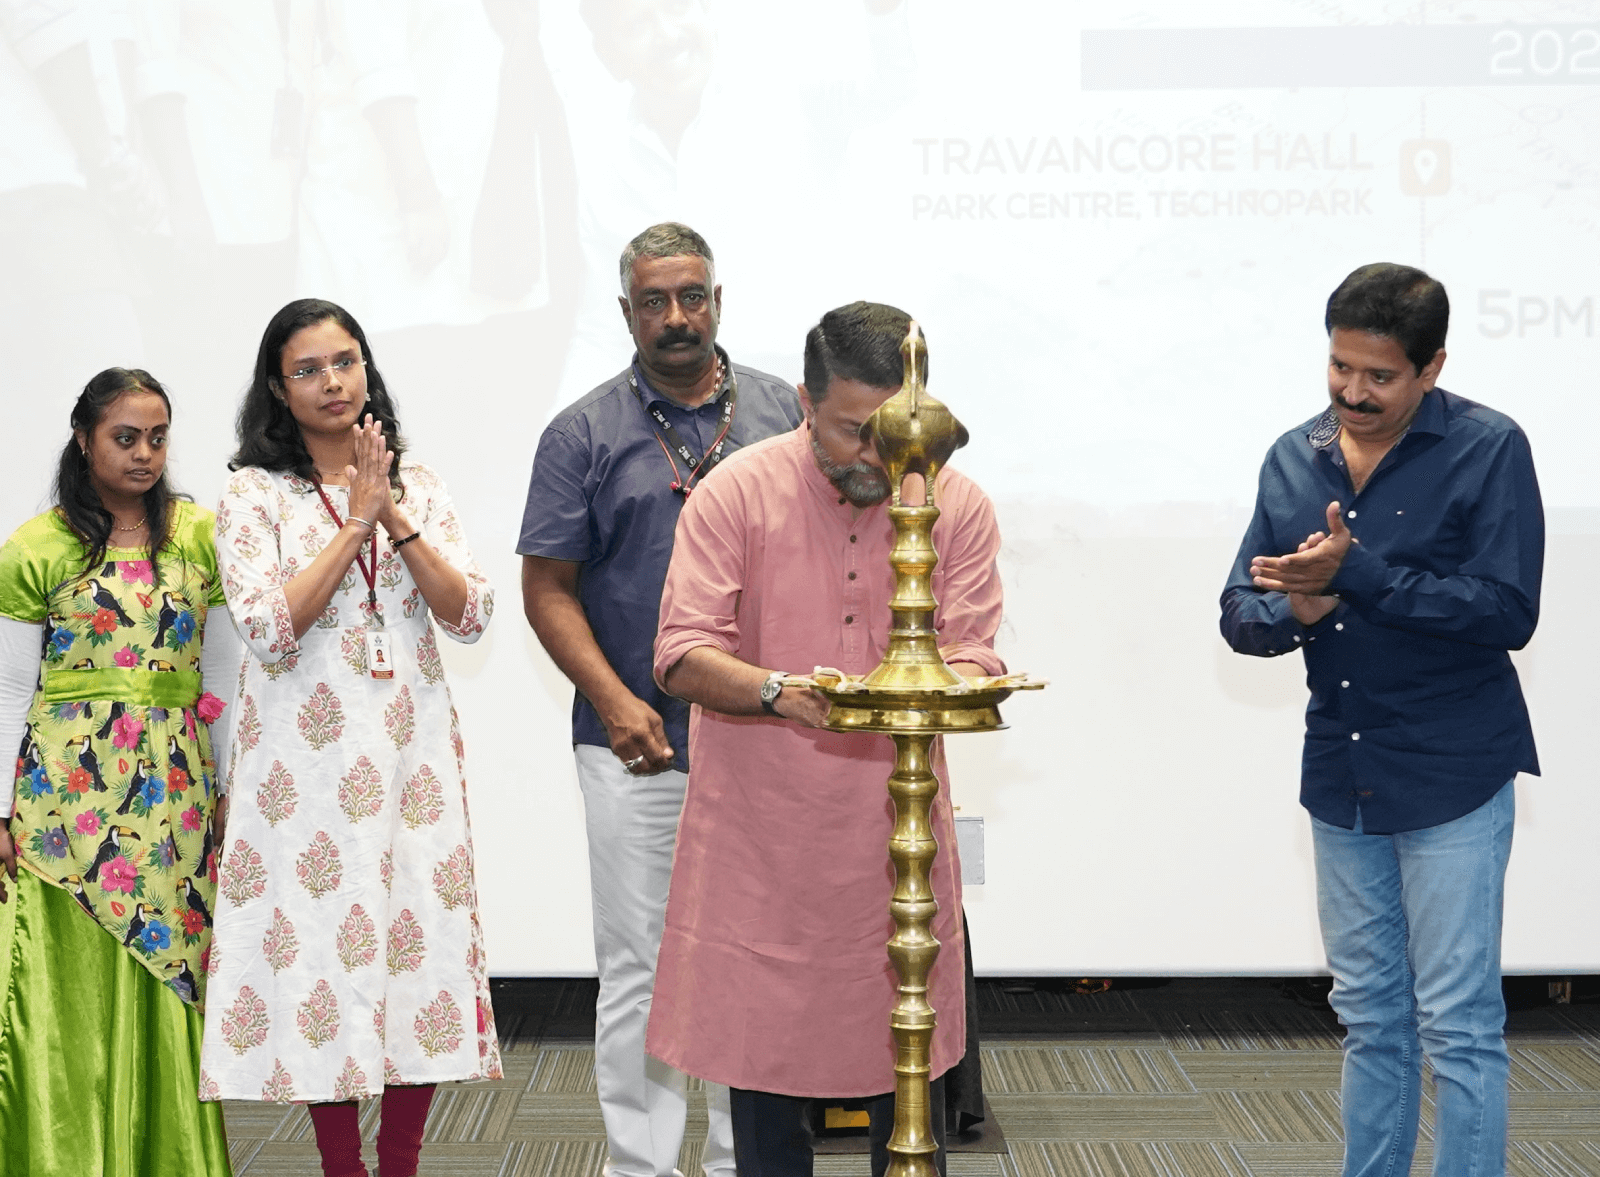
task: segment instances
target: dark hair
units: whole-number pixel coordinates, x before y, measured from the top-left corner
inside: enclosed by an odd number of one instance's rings
[[[1334,328],[1363,331],[1396,339],[1417,372],[1421,371],[1444,346],[1448,328],[1449,304],[1443,284],[1417,268],[1391,263],[1373,263],[1354,270],[1329,297],[1325,315],[1325,328],[1330,334]]]
[[[253,465],[270,471],[293,473],[311,482],[317,478],[298,423],[274,390],[282,388],[281,354],[291,336],[303,329],[332,319],[358,342],[365,364],[367,402],[362,415],[370,413],[381,426],[389,449],[395,457],[389,476],[392,485],[403,492],[399,474],[399,460],[406,448],[385,382],[374,362],[365,333],[351,314],[336,303],[319,299],[299,299],[284,306],[271,319],[261,340],[250,385],[239,408],[237,419],[238,450],[228,462],[230,470]]]
[[[630,241],[619,257],[619,272],[623,295],[628,296],[631,290],[632,269],[640,259],[685,256],[699,257],[705,264],[708,284],[715,287],[715,264],[710,246],[700,234],[686,225],[676,222],[663,222],[647,228]]]
[[[70,413],[71,434],[60,455],[54,489],[55,507],[86,551],[85,573],[104,561],[115,521],[93,484],[86,447],[108,410],[126,394],[142,392],[160,396],[171,421],[171,401],[164,387],[145,370],[114,367],[100,372],[85,385]],[[173,491],[164,468],[162,474],[142,496],[148,530],[148,555],[152,565],[152,583],[159,584],[156,553],[169,540],[172,501],[190,497]],[[82,434],[86,441],[81,445],[77,435]]]
[[[818,405],[826,398],[832,378],[857,381],[875,388],[899,388],[904,380],[904,364],[900,349],[912,321],[911,316],[898,308],[884,304],[859,301],[827,312],[806,336],[804,351],[804,381],[811,404]]]

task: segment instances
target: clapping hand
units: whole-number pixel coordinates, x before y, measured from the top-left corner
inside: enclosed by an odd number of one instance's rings
[[[395,457],[388,448],[381,424],[377,423],[371,414],[367,414],[363,422],[352,427],[354,434],[354,464],[344,469],[349,485],[349,516],[377,525],[381,523],[386,525],[393,503],[390,491],[389,471]]]
[[[1341,566],[1354,538],[1344,525],[1340,502],[1329,503],[1326,514],[1329,530],[1315,532],[1299,545],[1295,553],[1279,557],[1256,556],[1252,561],[1251,573],[1254,584],[1259,588],[1287,593],[1294,616],[1305,625],[1310,625],[1328,614],[1337,604],[1337,598],[1326,594],[1326,590]]]

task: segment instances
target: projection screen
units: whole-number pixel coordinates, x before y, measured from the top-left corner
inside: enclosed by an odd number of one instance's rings
[[[616,257],[630,236],[659,219],[686,220],[711,240],[725,299],[720,339],[735,360],[798,381],[803,334],[827,308],[862,297],[902,305],[926,326],[933,391],[962,417],[974,440],[956,459],[994,498],[1005,537],[1003,656],[1053,685],[1007,705],[1010,731],[950,741],[959,815],[984,818],[984,882],[965,890],[978,971],[989,974],[1306,973],[1320,968],[1307,818],[1296,802],[1305,689],[1299,660],[1236,657],[1217,636],[1217,601],[1271,440],[1325,405],[1323,301],[1347,271],[1375,259],[1421,265],[1446,283],[1455,309],[1443,386],[1513,415],[1532,438],[1550,529],[1541,629],[1519,655],[1545,775],[1522,780],[1506,911],[1505,963],[1511,971],[1600,972],[1600,893],[1594,672],[1600,649],[1587,600],[1600,580],[1600,485],[1593,456],[1600,259],[1600,2],[1335,0],[1103,3],[924,0],[0,0],[0,338],[12,459],[3,497],[8,530],[42,507],[75,392],[104,365],[147,366],[173,392],[173,468],[181,487],[211,506],[224,479],[234,412],[267,317],[291,296],[320,295],[347,305],[367,330],[416,455],[444,475],[498,596],[498,617],[478,646],[443,644],[465,732],[482,910],[495,975],[592,973],[585,831],[570,755],[570,691],[521,618],[515,545],[534,445],[553,412],[624,367],[632,347],[617,307]]]

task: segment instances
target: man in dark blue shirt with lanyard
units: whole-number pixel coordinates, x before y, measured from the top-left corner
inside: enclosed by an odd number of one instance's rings
[[[652,657],[662,591],[682,503],[725,456],[744,446],[797,427],[804,417],[794,388],[775,377],[733,363],[715,342],[722,300],[710,247],[694,229],[670,222],[651,226],[628,244],[621,257],[622,313],[637,348],[629,367],[561,412],[547,428],[537,449],[518,549],[523,558],[523,599],[527,618],[553,660],[574,684],[573,738],[589,843],[596,957],[599,975],[595,1072],[608,1143],[605,1177],[671,1177],[677,1164],[685,1123],[685,1076],[645,1054],[644,1043],[677,829],[688,772],[688,704],[661,692],[652,678]],[[710,1125],[702,1165],[709,1177],[731,1177],[734,1168],[727,1088],[706,1084]]]
[[[1435,1173],[1459,1177],[1498,1177],[1505,1172],[1508,1072],[1500,966],[1503,881],[1512,838],[1515,774],[1539,772],[1528,714],[1509,652],[1527,644],[1537,623],[1544,540],[1542,506],[1527,438],[1508,416],[1435,387],[1444,360],[1449,303],[1442,285],[1416,268],[1379,263],[1352,272],[1328,300],[1330,408],[1279,438],[1261,468],[1258,503],[1221,600],[1223,636],[1236,651],[1263,657],[1303,650],[1310,690],[1300,798],[1311,815],[1322,935],[1334,984],[1330,1001],[1348,1029],[1343,1073],[1344,1175],[1408,1173],[1417,1132],[1422,1054],[1435,1073]]]

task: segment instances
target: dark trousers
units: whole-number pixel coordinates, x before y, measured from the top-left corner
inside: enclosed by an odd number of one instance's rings
[[[740,1177],[813,1177],[812,1099],[738,1088],[730,1088],[730,1104],[736,1166]],[[865,1100],[870,1122],[871,1177],[883,1177],[890,1161],[887,1145],[893,1130],[895,1098],[893,1092]],[[944,1075],[932,1082],[930,1094],[934,1138],[939,1147],[934,1159],[941,1177],[946,1174]]]

